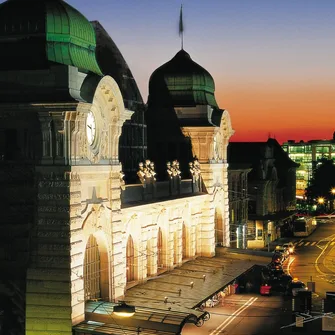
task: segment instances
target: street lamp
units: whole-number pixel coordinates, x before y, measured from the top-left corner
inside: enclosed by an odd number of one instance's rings
[[[122,300],[120,304],[113,307],[113,313],[118,316],[123,317],[130,317],[134,315],[135,313],[135,306],[128,305],[123,301]]]
[[[326,200],[322,197],[319,197],[317,200],[318,204],[323,205],[325,201]]]

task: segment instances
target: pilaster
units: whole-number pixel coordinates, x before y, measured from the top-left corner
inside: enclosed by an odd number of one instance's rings
[[[72,243],[78,243],[78,239],[73,238],[76,232],[70,229],[72,221],[80,217],[80,192],[78,188],[78,181],[75,176],[71,176],[69,168],[63,168],[41,166],[36,168],[38,193],[37,216],[37,224],[33,236],[33,249],[31,255],[31,263],[27,272],[26,307],[26,335],[72,335],[72,320],[77,317],[75,308],[80,302],[76,293],[82,291],[82,280],[77,281],[81,274],[72,272],[74,267],[80,267],[80,255],[72,252]],[[73,281],[73,275],[79,276]],[[83,309],[81,313],[83,320]]]

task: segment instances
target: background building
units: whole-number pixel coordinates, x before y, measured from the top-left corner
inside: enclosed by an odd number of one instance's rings
[[[262,247],[271,241],[281,236],[281,228],[294,213],[296,203],[295,198],[295,171],[298,165],[291,160],[279,145],[275,139],[270,139],[266,142],[230,142],[228,149],[228,158],[230,163],[235,164],[248,164],[253,169],[248,174],[248,216],[247,247],[252,248]]]
[[[331,140],[311,140],[306,142],[302,141],[296,142],[293,139],[283,143],[282,148],[287,152],[289,156],[292,160],[300,165],[298,169],[297,168],[296,195],[300,198],[304,198],[305,190],[308,185],[309,181],[313,174],[313,171],[316,166],[318,161],[323,158],[335,160],[335,137]]]
[[[248,203],[249,199],[248,190],[248,174],[252,169],[249,164],[239,164],[229,163],[228,174],[229,209],[230,211],[230,246],[234,248],[247,248],[247,235],[248,213]]]

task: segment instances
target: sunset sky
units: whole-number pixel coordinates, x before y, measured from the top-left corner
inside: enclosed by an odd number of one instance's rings
[[[229,110],[235,132],[232,141],[266,141],[269,135],[276,138],[280,143],[287,140],[331,139],[335,128],[335,0],[183,0],[184,28],[184,48],[194,60],[210,72],[216,82],[216,97],[220,107]],[[147,101],[149,77],[155,69],[172,58],[180,50],[180,39],[178,33],[178,22],[181,1],[171,0],[68,0],[67,2],[84,14],[90,20],[99,20],[116,43],[127,62],[137,82],[145,102]]]

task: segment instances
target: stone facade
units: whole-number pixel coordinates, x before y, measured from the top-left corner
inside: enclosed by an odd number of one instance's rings
[[[180,199],[177,194],[168,200],[152,199],[149,203],[143,199],[135,204],[123,203],[121,194],[133,185],[124,185],[120,176],[122,169],[118,155],[118,146],[122,125],[133,113],[124,107],[121,93],[112,77],[105,76],[97,86],[92,103],[72,103],[0,105],[0,115],[7,120],[3,125],[9,129],[21,125],[18,120],[29,119],[26,138],[18,142],[22,166],[18,171],[10,169],[10,164],[16,162],[8,157],[3,158],[4,169],[14,183],[24,176],[26,182],[20,191],[22,198],[32,200],[26,202],[26,209],[16,207],[16,220],[19,225],[19,215],[25,215],[24,225],[30,231],[23,236],[19,247],[11,247],[3,251],[1,262],[4,269],[10,269],[11,263],[5,255],[9,252],[22,252],[18,258],[23,263],[20,272],[1,281],[7,285],[23,286],[16,290],[25,296],[21,301],[25,319],[25,334],[30,335],[72,335],[72,326],[83,320],[88,289],[86,256],[88,242],[93,235],[98,247],[99,261],[99,299],[114,301],[122,299],[127,288],[180,265],[185,261],[200,256],[212,257],[215,253],[215,242],[229,247],[228,177],[227,172],[226,146],[233,129],[219,128],[222,143],[214,156],[213,150],[214,127],[199,146],[195,145],[195,153],[199,158],[203,188],[185,187],[191,191]],[[98,132],[93,143],[89,144],[86,138],[86,116],[90,111],[94,112]],[[197,141],[200,129],[185,129],[192,140]],[[1,183],[6,183],[8,191],[15,191],[5,175]],[[18,140],[25,132],[18,130]],[[9,234],[11,227],[5,228],[5,234]],[[26,230],[21,227],[17,229],[23,234]],[[133,263],[128,261],[131,250]],[[188,182],[181,180],[181,186]],[[129,275],[130,269],[132,273],[131,281]],[[229,118],[227,111],[224,118]]]

